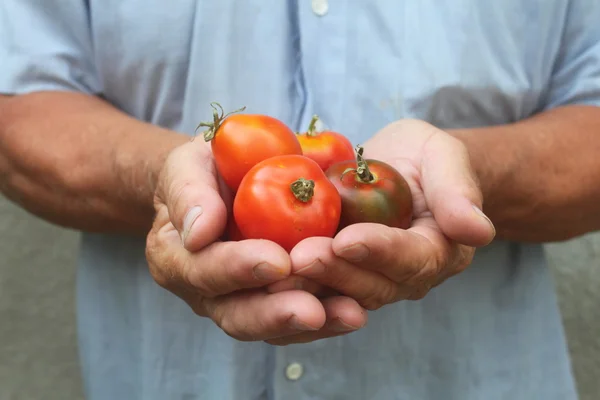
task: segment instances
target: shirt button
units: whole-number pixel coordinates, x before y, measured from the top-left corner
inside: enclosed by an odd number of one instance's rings
[[[295,381],[299,379],[303,374],[303,367],[300,363],[294,362],[295,363],[290,363],[286,368],[286,375],[289,380]]]
[[[324,16],[328,11],[328,0],[312,0],[312,9],[314,13],[318,16]]]

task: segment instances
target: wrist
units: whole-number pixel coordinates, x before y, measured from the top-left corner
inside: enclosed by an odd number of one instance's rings
[[[468,150],[471,165],[478,180],[484,201],[484,208],[493,208],[499,193],[517,169],[518,155],[514,148],[514,142],[510,136],[511,132],[504,127],[498,127],[463,129],[449,130],[448,133],[462,142]]]
[[[140,134],[132,134],[123,137],[123,141],[115,154],[114,164],[122,186],[128,198],[132,200],[149,213],[153,213],[153,199],[160,172],[168,155],[172,150],[190,140],[188,136],[180,133],[144,123]]]

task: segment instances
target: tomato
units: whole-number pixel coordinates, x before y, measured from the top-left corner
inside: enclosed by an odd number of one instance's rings
[[[326,171],[326,175],[336,187],[342,199],[342,211],[339,230],[351,224],[366,222],[378,223],[397,228],[406,229],[410,227],[412,221],[413,205],[411,190],[407,182],[401,174],[389,164],[378,160],[370,159],[366,160],[362,158],[363,147],[357,146],[356,155],[356,160],[337,163],[333,165]]]
[[[226,185],[235,193],[245,174],[256,164],[270,157],[289,154],[302,155],[302,149],[294,132],[281,121],[270,116],[257,114],[233,114],[246,109],[244,108],[224,115],[222,107],[216,103],[212,103],[213,111],[213,121],[200,123],[198,127],[205,127],[209,128],[203,133],[205,141],[210,141],[215,163],[218,171]]]
[[[341,199],[336,188],[314,160],[301,155],[284,155],[270,158],[259,163],[252,168],[243,179],[234,200],[233,210],[235,220],[243,237],[250,239],[266,239],[276,242],[289,252],[297,243],[306,238],[316,236],[332,237],[336,233],[340,218],[341,208]]]
[[[330,165],[339,162],[354,159],[354,151],[353,146],[349,139],[339,133],[332,131],[316,131],[315,127],[318,120],[318,116],[314,115],[306,132],[297,135],[302,148],[303,154],[317,162],[324,172],[328,169]]]

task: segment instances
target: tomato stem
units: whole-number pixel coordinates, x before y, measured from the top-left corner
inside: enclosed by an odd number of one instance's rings
[[[357,166],[356,172],[358,177],[362,182],[369,183],[374,181],[374,177],[369,168],[368,163],[364,160],[363,156],[364,148],[358,144],[355,149],[356,154]]]
[[[309,126],[307,130],[307,135],[310,136],[317,136],[316,128],[316,124],[319,120],[319,118],[317,115],[313,115],[313,116],[309,124]]]
[[[223,108],[219,103],[215,102],[211,102],[210,105],[213,110],[213,122],[200,122],[196,129],[196,133],[200,127],[207,127],[208,129],[203,132],[203,136],[205,141],[207,142],[212,140],[223,121],[229,116],[235,113],[242,112],[247,108],[245,106],[239,109],[230,112],[225,115]]]
[[[305,203],[311,200],[314,194],[315,181],[302,178],[299,178],[299,179],[293,182],[290,186],[292,192],[297,199]]]

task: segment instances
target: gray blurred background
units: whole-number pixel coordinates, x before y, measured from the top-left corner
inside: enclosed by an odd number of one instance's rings
[[[74,314],[74,259],[77,249],[77,233],[61,229],[32,217],[0,196],[0,400],[83,400],[78,366]],[[582,400],[600,400],[600,288],[600,234],[595,234],[565,243],[548,245],[547,249],[557,285],[576,376]]]

